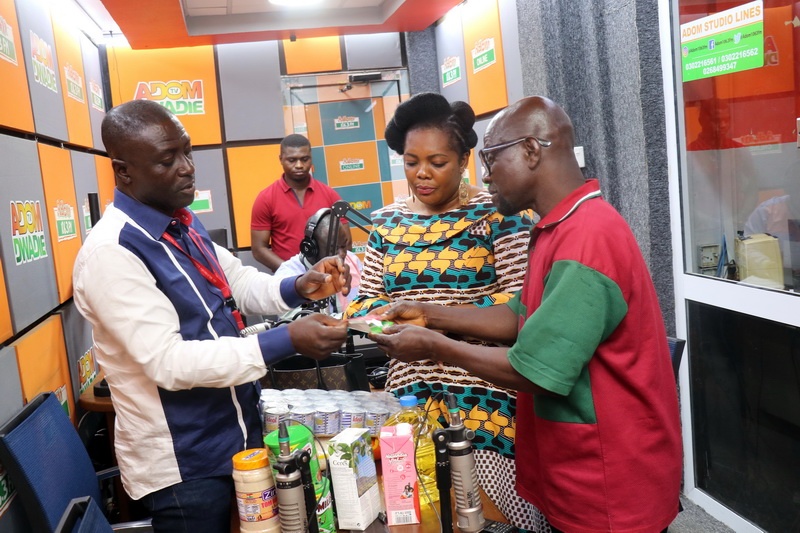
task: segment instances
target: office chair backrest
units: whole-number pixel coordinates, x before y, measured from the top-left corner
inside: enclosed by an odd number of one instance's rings
[[[73,498],[90,496],[97,502],[101,501],[100,489],[93,465],[79,436],[54,393],[45,393],[36,397],[0,429],[0,459],[16,489],[34,531],[39,532],[50,532],[54,531],[63,513]]]
[[[80,498],[74,498],[70,503],[67,509],[64,513],[56,528],[55,533],[113,533],[114,530],[97,504],[90,496]]]
[[[667,337],[670,354],[674,375],[677,383],[679,375],[679,370],[686,342],[685,340],[672,337]]]

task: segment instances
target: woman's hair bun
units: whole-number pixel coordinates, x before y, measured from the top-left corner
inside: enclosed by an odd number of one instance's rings
[[[454,123],[457,127],[459,136],[463,138],[469,148],[473,148],[477,143],[477,135],[472,129],[475,122],[475,113],[468,104],[460,101],[450,104],[445,97],[436,93],[420,93],[401,103],[397,108],[393,117],[389,122],[385,130],[385,138],[389,147],[399,154],[403,154],[406,135],[411,128],[426,124],[444,126],[448,121]]]
[[[397,108],[393,117],[388,124],[385,131],[385,138],[390,148],[399,154],[403,154],[406,134],[410,128],[424,121],[446,118],[451,112],[450,104],[442,95],[434,93],[420,93],[401,103]]]
[[[451,105],[453,120],[458,126],[463,139],[470,150],[477,145],[477,134],[473,128],[476,118],[474,111],[468,103],[461,101],[454,101]]]

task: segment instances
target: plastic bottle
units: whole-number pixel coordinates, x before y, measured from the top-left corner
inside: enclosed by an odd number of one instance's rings
[[[435,467],[435,449],[432,438],[433,431],[442,427],[437,421],[430,416],[419,406],[417,396],[407,395],[400,398],[400,411],[389,417],[384,425],[393,426],[402,423],[408,423],[412,425],[414,438],[416,442],[415,453],[417,470],[420,482],[420,499],[423,503],[428,501],[435,502],[439,500],[439,493],[436,486]]]
[[[233,456],[233,477],[235,484],[235,490],[240,522],[240,533],[280,533],[280,523],[278,515],[277,497],[275,484],[266,449],[257,448],[245,450]]]

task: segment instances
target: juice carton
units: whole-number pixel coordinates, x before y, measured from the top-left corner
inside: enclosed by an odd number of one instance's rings
[[[412,427],[409,423],[401,423],[394,426],[385,426],[381,429],[380,438],[380,444],[384,490],[384,497],[388,526],[420,523],[419,489],[415,465],[415,451]]]
[[[368,428],[347,428],[332,438],[328,443],[328,467],[330,471],[334,495],[334,501],[339,529],[358,530],[364,531],[378,516],[381,510],[380,492],[377,480],[377,473],[371,445],[371,437]]]

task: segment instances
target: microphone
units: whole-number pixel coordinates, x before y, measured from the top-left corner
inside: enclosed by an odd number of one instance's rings
[[[451,490],[452,484],[451,480],[450,463],[447,446],[449,439],[446,429],[435,429],[432,436],[435,449],[435,463],[436,483],[440,496],[440,508],[442,533],[453,533],[453,529],[451,503]]]
[[[310,454],[308,450],[300,450],[290,451],[289,435],[285,422],[281,422],[279,426],[279,448],[280,452],[275,466],[278,473],[275,477],[281,533],[318,533],[318,526],[316,518],[316,507],[314,503],[314,491],[310,473]],[[307,492],[302,472],[304,468],[308,471],[307,477],[311,490],[313,519],[309,520]]]
[[[453,489],[456,501],[457,526],[464,533],[475,533],[481,531],[486,524],[480,496],[480,487],[477,477],[474,454],[471,441],[475,435],[473,430],[466,428],[461,419],[457,405],[455,395],[447,393],[446,402],[450,417],[450,425],[446,430],[449,437],[447,445],[449,457]]]
[[[265,322],[246,327],[240,331],[240,336],[244,337],[266,331],[272,327],[272,323],[266,320]]]

